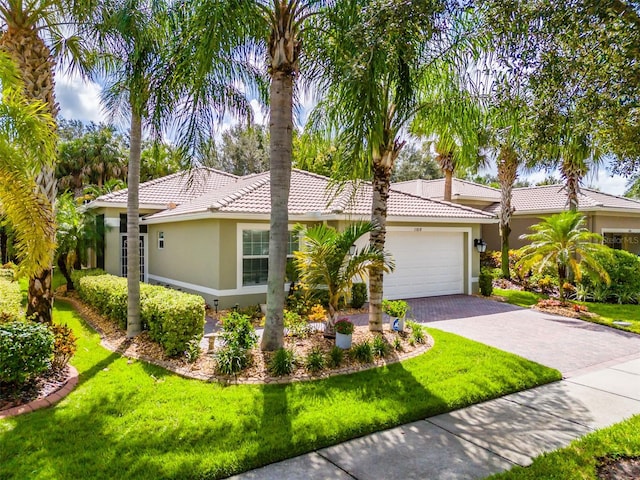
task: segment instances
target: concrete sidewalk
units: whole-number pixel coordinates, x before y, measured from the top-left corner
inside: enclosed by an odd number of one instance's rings
[[[640,358],[575,376],[569,379],[510,395],[466,408],[373,434],[248,472],[232,478],[239,479],[328,479],[471,479],[482,478],[518,465],[526,466],[539,454],[561,448],[590,431],[611,425],[640,412]]]

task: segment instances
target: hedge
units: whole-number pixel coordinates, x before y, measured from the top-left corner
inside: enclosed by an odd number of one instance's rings
[[[51,365],[51,361],[54,351],[54,335],[45,324],[18,321],[0,324],[0,382],[5,382],[11,384],[22,384],[48,369]]]
[[[602,302],[627,303],[637,303],[640,299],[640,260],[638,256],[624,250],[608,249],[594,255],[598,261],[610,276],[611,284],[607,285],[595,275],[585,275],[581,283],[585,291],[585,297],[591,300]]]
[[[161,345],[168,356],[175,356],[183,354],[191,341],[199,342],[203,334],[205,310],[205,303],[202,297],[181,292],[157,285],[141,284],[140,294],[141,306],[141,319],[144,329],[148,330],[150,337]],[[93,276],[89,271],[82,271],[86,273],[74,277],[74,284],[81,299],[95,308],[102,314],[117,322],[122,329],[126,328],[127,318],[127,279],[107,274]]]
[[[24,313],[21,307],[22,295],[20,288],[19,283],[15,281],[11,281],[4,278],[0,277],[0,323],[24,320]]]

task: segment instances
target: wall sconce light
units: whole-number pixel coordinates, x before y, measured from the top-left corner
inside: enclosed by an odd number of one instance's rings
[[[486,251],[487,247],[487,246],[486,242],[482,239],[474,239],[474,245],[479,253],[483,253]]]
[[[214,302],[215,312],[217,315],[218,311],[219,299],[214,299],[213,304]]]
[[[353,244],[350,246],[349,253],[350,256],[354,256],[356,252],[356,246],[357,245]]]

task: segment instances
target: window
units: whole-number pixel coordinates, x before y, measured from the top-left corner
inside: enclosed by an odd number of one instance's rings
[[[269,230],[242,230],[242,286],[266,285],[268,277],[268,264],[269,234]],[[288,253],[288,257],[292,258],[293,252],[299,248],[297,235],[293,232],[289,232]]]
[[[160,231],[159,233],[158,231],[158,249],[163,249],[164,247],[164,232]]]

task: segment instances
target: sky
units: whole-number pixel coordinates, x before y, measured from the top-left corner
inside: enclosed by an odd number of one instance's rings
[[[60,106],[60,115],[66,119],[82,120],[84,122],[109,122],[108,114],[101,107],[100,101],[101,85],[90,81],[86,81],[75,75],[70,75],[63,73],[58,73],[56,77],[56,89],[57,99]],[[593,186],[606,193],[617,195],[623,195],[626,188],[626,179],[618,175],[612,175],[603,168],[598,172],[585,178],[584,186]],[[256,99],[251,101],[256,123],[264,124],[267,116]],[[549,175],[547,172],[537,172],[532,174],[520,176],[534,184]],[[303,107],[312,101],[310,97],[306,96],[302,99],[303,108],[300,116],[306,116],[308,109]]]

